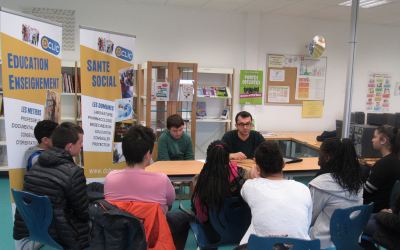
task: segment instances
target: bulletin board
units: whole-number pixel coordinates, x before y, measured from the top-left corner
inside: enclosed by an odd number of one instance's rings
[[[304,100],[296,100],[296,85],[298,74],[298,67],[294,66],[284,67],[288,64],[287,62],[283,63],[277,62],[277,66],[278,67],[273,67],[269,64],[269,60],[270,56],[284,57],[286,55],[280,54],[267,54],[267,64],[266,83],[266,87],[265,104],[269,104],[292,105],[302,105]],[[280,102],[269,101],[269,93],[270,87],[274,86],[283,88],[276,88],[282,90],[276,94],[279,95],[286,94],[284,87],[289,87],[287,92],[289,96],[286,101],[285,97],[280,99],[285,101],[284,102],[280,101]],[[272,74],[276,73],[280,71],[284,71],[284,77],[283,77],[276,81],[274,80],[271,81],[271,71],[273,72]],[[324,79],[323,92],[325,88],[325,77]],[[326,66],[324,70],[324,74],[326,71]],[[322,100],[324,97],[323,93]],[[280,67],[278,64],[281,64]],[[326,58],[323,59],[326,60]],[[275,98],[275,92],[274,95]]]

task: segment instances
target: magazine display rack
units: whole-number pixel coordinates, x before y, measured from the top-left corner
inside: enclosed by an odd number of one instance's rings
[[[185,124],[184,131],[191,136],[194,146],[195,144],[196,136],[196,120],[191,118],[196,116],[195,107],[196,109],[196,94],[193,95],[193,102],[178,101],[179,83],[181,79],[193,80],[193,88],[196,89],[197,85],[197,63],[160,62],[148,61],[148,62],[141,64],[139,71],[140,91],[139,120],[142,124],[153,128],[156,134],[157,140],[161,134],[162,130],[166,128],[166,121],[167,117],[173,114],[181,114],[186,123]],[[165,97],[168,100],[155,100],[155,86],[161,86],[164,82],[167,90],[168,89]],[[183,73],[190,71],[191,75]]]

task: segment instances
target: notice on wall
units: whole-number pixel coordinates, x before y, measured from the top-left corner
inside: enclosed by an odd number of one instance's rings
[[[271,81],[275,81],[284,82],[285,80],[285,70],[270,69],[269,76],[269,80]]]
[[[263,71],[255,70],[241,70],[240,77],[240,83],[239,104],[261,105],[262,104],[263,82]]]
[[[284,57],[280,55],[269,55],[268,58],[268,67],[282,68],[283,67]]]
[[[37,145],[37,141],[34,135],[34,128],[37,122],[43,120],[44,109],[44,105],[34,103],[11,98],[4,97],[4,104],[7,109],[7,119],[5,119],[5,126],[7,134],[7,148],[8,152],[19,152],[23,153],[30,147]],[[19,157],[14,157],[11,153],[8,159],[9,169],[25,168],[27,164],[23,162],[23,154]]]
[[[299,64],[297,68],[296,93],[295,100],[323,100],[324,96],[326,71],[327,60],[324,58],[300,57]]]
[[[268,102],[283,103],[289,103],[290,87],[288,86],[269,86],[268,89]]]
[[[304,118],[311,118],[322,117],[323,113],[323,101],[303,101],[302,116]]]
[[[391,91],[391,87],[392,73],[385,73],[369,72],[367,90],[366,111],[375,112],[387,112],[389,111]]]
[[[302,57],[290,55],[284,55],[284,59],[283,66],[286,67],[297,67],[299,66],[300,58]]]
[[[394,90],[394,94],[395,96],[399,96],[400,94],[400,82],[396,82],[395,85]]]
[[[83,95],[82,96],[82,123],[84,132],[83,148],[84,146],[85,151],[94,152],[112,152],[113,137],[114,131],[115,113],[115,109],[114,102],[106,100]]]

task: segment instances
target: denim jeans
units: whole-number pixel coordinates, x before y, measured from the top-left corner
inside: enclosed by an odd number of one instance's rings
[[[186,214],[182,212],[178,211],[168,211],[166,214],[166,218],[171,231],[172,236],[176,249],[177,250],[184,250],[186,243],[190,226],[190,217]]]

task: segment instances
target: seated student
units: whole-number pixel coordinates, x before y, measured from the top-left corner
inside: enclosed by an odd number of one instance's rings
[[[164,173],[150,172],[146,172],[145,168],[149,165],[154,144],[155,138],[155,134],[151,128],[136,125],[129,128],[125,133],[122,142],[122,150],[126,160],[126,167],[122,170],[115,170],[109,173],[106,177],[104,185],[104,195],[106,200],[112,204],[116,205],[121,209],[126,210],[118,205],[120,201],[138,202],[142,202],[159,204],[159,208],[166,218],[172,235],[171,244],[175,246],[177,250],[184,249],[188,235],[190,217],[184,213],[179,211],[168,211],[168,206],[172,205],[175,199],[175,191],[169,179]],[[171,238],[170,234],[166,235],[164,231],[163,237],[167,240]],[[143,218],[140,214],[134,214],[135,216]],[[146,233],[148,231],[145,224]]]
[[[259,236],[273,236],[297,238],[309,240],[308,232],[311,220],[312,208],[312,202],[310,193],[308,189],[304,184],[291,180],[284,179],[282,170],[285,166],[281,150],[276,142],[272,141],[267,141],[260,144],[255,153],[255,160],[257,165],[251,171],[251,175],[258,178],[247,180],[244,184],[241,191],[242,198],[248,203],[253,217],[249,228],[240,243],[241,245],[236,249],[247,249],[247,243],[250,235],[255,234]]]
[[[241,111],[236,115],[235,119],[236,125],[235,123],[236,130],[229,131],[225,133],[221,140],[229,145],[231,152],[230,159],[244,160],[242,159],[253,159],[253,155],[258,146],[262,143],[266,141],[265,139],[259,132],[251,130],[253,126],[252,117],[250,113],[246,111]]]
[[[321,168],[317,173],[316,177],[309,183],[310,190],[313,201],[313,208],[311,225],[315,225],[311,228],[310,237],[320,239],[321,245],[321,249],[329,248],[334,246],[330,236],[330,221],[333,213],[336,208],[346,208],[363,204],[362,203],[363,185],[360,165],[358,161],[354,145],[350,139],[331,138],[324,141],[320,147],[319,154],[318,164]]]
[[[391,191],[396,181],[400,179],[400,133],[398,133],[398,129],[387,125],[377,127],[372,140],[374,148],[382,152],[382,158],[374,164],[374,165],[371,169],[370,174],[367,181],[364,185],[364,204],[374,203],[373,213],[377,213],[383,209],[389,208],[389,202]]]
[[[55,128],[57,127],[58,123],[55,122],[50,120],[42,120],[37,123],[34,129],[34,135],[38,142],[38,146],[33,146],[29,148],[26,151],[24,155],[23,162],[24,163],[27,171],[31,170],[30,169],[34,164],[37,160],[39,156],[43,151],[47,150],[53,146],[52,143],[52,134]]]
[[[182,160],[194,160],[193,145],[191,137],[185,133],[183,131],[184,122],[180,115],[175,114],[167,117],[167,129],[164,129],[163,133],[160,137],[158,143],[158,152],[157,161]]]
[[[74,163],[73,157],[79,155],[82,147],[83,135],[83,131],[81,127],[73,123],[65,122],[57,126],[52,135],[52,139],[53,147],[45,151],[39,156],[38,160],[24,177],[23,190],[29,192],[42,196],[48,196],[53,206],[53,219],[48,231],[51,237],[61,245],[76,250],[84,249],[89,247],[88,241],[89,233],[89,222],[88,206],[89,202],[86,191],[86,179],[84,175],[84,170]],[[19,240],[30,235],[18,211],[16,211],[14,225],[14,239]]]
[[[217,214],[223,208],[226,198],[233,197],[239,197],[241,188],[244,182],[249,177],[249,171],[237,166],[236,162],[229,163],[229,146],[225,143],[219,140],[215,140],[209,145],[207,151],[207,159],[199,175],[195,175],[194,182],[195,187],[192,199],[192,205],[194,199],[194,206],[198,219],[203,222],[203,227],[206,235],[210,242],[215,243],[220,240],[220,235],[215,230],[209,220],[208,213],[208,209],[215,210]]]

